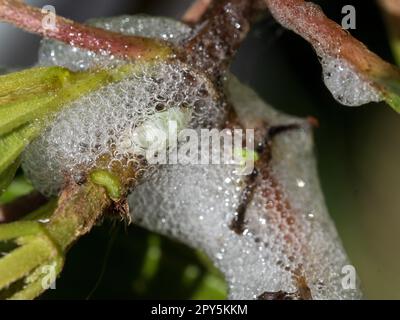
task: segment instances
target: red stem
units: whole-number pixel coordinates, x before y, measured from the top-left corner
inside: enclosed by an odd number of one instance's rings
[[[400,0],[380,0],[379,3],[385,16],[387,24],[390,30],[391,34],[395,39],[400,40]]]
[[[29,32],[39,34],[47,38],[55,39],[74,46],[104,54],[114,55],[126,59],[149,58],[154,57],[162,53],[166,45],[160,42],[146,38],[133,36],[128,36],[94,27],[83,25],[59,16],[56,17],[56,29],[43,28],[42,20],[45,16],[40,9],[29,6],[21,2],[14,0],[0,0],[0,20],[14,25]]]
[[[195,36],[184,44],[184,51],[188,62],[209,74],[218,78],[223,71],[227,69],[234,55],[250,29],[250,25],[256,13],[255,6],[256,0],[221,0],[212,2],[208,10],[202,17],[202,22],[196,25],[195,30]]]
[[[400,77],[400,73],[398,69],[383,60],[378,56],[372,52],[363,44],[352,36],[340,26],[325,16],[320,7],[312,3],[301,0],[265,0],[269,9],[277,21],[287,28],[298,34],[313,45],[318,54],[323,54],[344,59],[358,71],[365,75],[375,77],[386,77],[390,76],[396,78]]]
[[[189,24],[193,24],[198,23],[201,19],[201,18],[207,10],[212,1],[213,0],[195,0],[194,2],[184,14],[182,18],[183,21]]]

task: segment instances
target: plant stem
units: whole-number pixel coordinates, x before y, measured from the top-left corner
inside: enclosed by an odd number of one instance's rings
[[[353,37],[340,26],[333,21],[326,17],[320,8],[314,4],[303,0],[266,0],[268,7],[275,18],[279,22],[285,27],[297,33],[314,46],[316,50],[325,54],[341,58],[348,62],[357,70],[364,74],[377,76],[391,74],[400,77],[400,72],[391,65],[372,52],[362,43]]]
[[[69,249],[70,245],[83,235],[90,231],[92,227],[96,224],[111,207],[113,202],[108,195],[106,189],[89,181],[81,186],[74,184],[64,189],[60,197],[57,208],[46,228],[63,251]]]
[[[385,17],[386,23],[388,27],[390,35],[390,41],[392,48],[393,53],[398,66],[400,66],[400,0],[378,0],[381,7]]]
[[[230,63],[238,48],[246,36],[250,28],[251,23],[255,15],[255,6],[256,0],[220,0],[212,3],[208,11],[205,13],[203,21],[194,28],[194,36],[184,44],[184,50],[186,57],[190,64],[205,72],[210,76],[214,78],[219,78],[228,68]]]
[[[71,184],[63,190],[54,214],[41,222],[28,220],[0,225],[0,242],[7,241],[14,243],[17,247],[0,258],[0,297],[10,299],[33,299],[47,289],[44,283],[50,272],[54,278],[61,272],[66,252],[74,242],[89,231],[105,214],[112,207],[113,203],[106,190],[107,180],[104,187],[89,180],[82,185]],[[53,211],[54,203],[50,203],[38,210],[30,218],[41,218]],[[49,268],[53,271],[44,271]]]
[[[182,21],[189,24],[195,24],[199,22],[204,14],[207,10],[212,1],[213,0],[195,0],[194,2],[188,9],[184,14],[182,18]]]
[[[348,32],[335,22],[331,20],[325,15],[320,7],[311,2],[300,0],[265,0],[271,13],[278,22],[288,29],[293,31],[301,36],[313,46],[318,55],[325,57],[338,58],[350,65],[361,77],[370,82],[381,92],[382,96],[390,106],[399,112],[400,108],[400,90],[399,86],[400,80],[400,69],[383,60],[377,55],[369,50],[365,45],[356,39]]]
[[[97,52],[104,54],[113,55],[125,59],[153,58],[170,53],[167,45],[159,41],[142,37],[134,36],[128,36],[85,25],[57,16],[54,28],[45,28],[42,22],[45,16],[40,9],[29,6],[20,1],[12,0],[0,0],[0,20],[14,25],[29,32],[39,34],[45,37],[61,41],[70,45]]]

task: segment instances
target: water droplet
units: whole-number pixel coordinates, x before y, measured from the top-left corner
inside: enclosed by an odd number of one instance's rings
[[[265,225],[266,223],[266,219],[264,218],[260,218],[259,221],[262,225]]]
[[[313,211],[310,212],[306,214],[308,215],[306,216],[308,220],[314,220],[315,216]]]

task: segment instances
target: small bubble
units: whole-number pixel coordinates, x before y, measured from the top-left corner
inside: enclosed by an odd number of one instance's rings
[[[232,181],[231,178],[227,177],[229,178],[227,178],[223,181],[228,184],[229,183]]]
[[[218,253],[217,252],[216,257],[218,260],[222,260],[223,258],[223,254],[222,253]]]
[[[268,200],[267,203],[267,208],[270,209],[274,208],[275,203],[274,202],[273,200]]]

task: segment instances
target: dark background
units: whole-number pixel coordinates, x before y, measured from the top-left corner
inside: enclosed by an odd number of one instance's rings
[[[303,39],[279,26],[270,16],[255,25],[240,51],[233,65],[233,71],[243,81],[251,85],[267,101],[279,109],[300,116],[311,115],[319,119],[320,127],[315,130],[316,148],[322,185],[330,212],[336,223],[346,249],[359,274],[367,298],[400,298],[400,254],[398,247],[400,240],[400,192],[398,187],[400,179],[400,151],[398,147],[400,138],[400,116],[383,104],[372,104],[358,108],[345,107],[336,103],[322,82],[321,68],[313,50]],[[80,241],[70,252],[64,272],[57,282],[57,289],[45,294],[44,298],[224,298],[224,283],[204,257],[190,249],[136,227],[124,227],[107,222]],[[54,5],[58,14],[80,21],[95,17],[142,13],[179,18],[190,4],[191,0],[120,0],[108,1],[90,0],[70,1],[64,0],[52,1],[27,1],[39,7],[47,4]],[[342,18],[341,10],[344,5],[351,4],[357,8],[357,29],[350,32],[387,61],[393,62],[383,20],[375,0],[346,1],[317,1],[329,17],[340,23]],[[35,63],[40,39],[0,23],[0,66],[15,67],[26,67]]]

